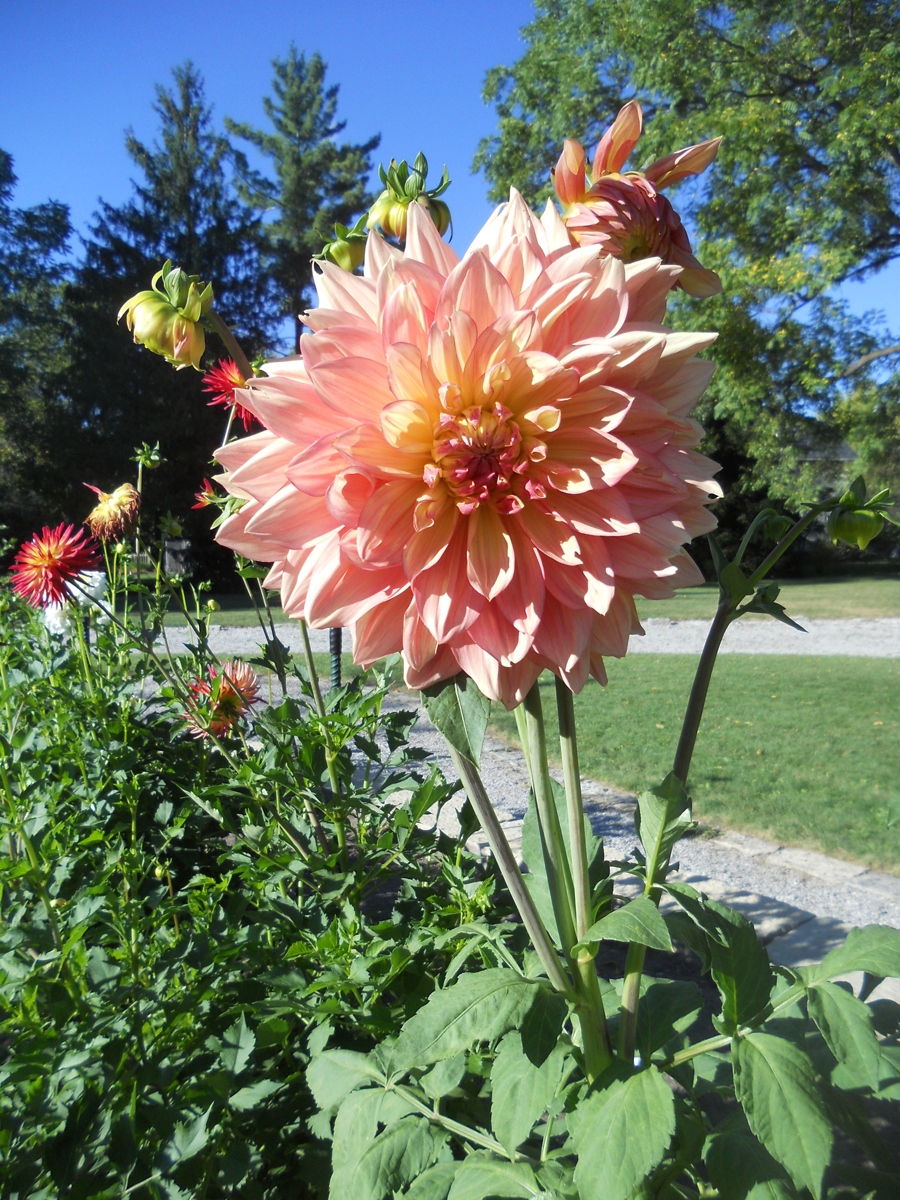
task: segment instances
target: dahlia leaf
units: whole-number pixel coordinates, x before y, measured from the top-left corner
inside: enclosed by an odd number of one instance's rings
[[[480,763],[480,756],[490,712],[490,702],[481,692],[472,679],[462,673],[422,691],[426,711],[433,723],[455,750],[477,767]]]

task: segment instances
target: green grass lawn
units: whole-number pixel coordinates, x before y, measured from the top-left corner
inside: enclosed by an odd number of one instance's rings
[[[801,615],[812,619],[859,617],[867,618],[900,616],[900,571],[896,577],[849,578],[780,581],[782,590],[779,600],[792,616]],[[677,620],[688,619],[711,619],[714,614],[718,597],[718,587],[709,584],[684,590],[674,599],[666,601],[651,601],[637,597],[637,607],[641,619],[660,617]],[[766,617],[748,617],[747,619],[766,620]]]
[[[858,861],[900,875],[900,661],[864,658],[726,655],[717,662],[690,777],[695,818]],[[695,657],[636,655],[620,661],[608,659],[609,685],[604,689],[591,681],[576,701],[582,774],[633,791],[657,784],[671,767],[685,704],[696,663]],[[558,734],[552,676],[542,678],[549,746],[555,747]],[[515,718],[496,706],[492,714],[493,730],[515,744]]]
[[[781,582],[783,590],[780,599],[791,615],[799,615],[811,618],[876,617],[900,616],[900,571],[896,578],[877,577],[850,579],[845,578]],[[679,620],[686,619],[711,619],[715,611],[719,591],[712,584],[685,590],[670,601],[649,601],[637,597],[638,612],[642,619],[655,617]],[[213,617],[213,624],[242,627],[257,624],[257,618],[244,593],[236,594],[216,594],[215,598],[222,608]],[[277,598],[273,594],[273,617],[276,622],[288,620],[281,611]],[[172,613],[167,618],[167,625],[185,624],[182,614]],[[760,617],[747,619],[766,620],[770,618]]]

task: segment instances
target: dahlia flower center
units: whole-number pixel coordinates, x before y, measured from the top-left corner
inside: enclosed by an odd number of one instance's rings
[[[515,511],[522,506],[517,498],[509,494],[513,476],[527,469],[529,459],[523,454],[522,435],[509,410],[498,402],[491,408],[472,406],[458,413],[441,413],[435,433],[433,456],[436,466],[426,469],[426,480],[432,486],[442,477],[463,514],[471,513],[482,503],[494,502],[503,511]]]

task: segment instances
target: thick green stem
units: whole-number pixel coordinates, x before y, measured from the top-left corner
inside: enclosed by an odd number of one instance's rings
[[[556,689],[560,745],[565,784],[571,853],[571,865],[575,904],[576,934],[580,942],[592,923],[592,909],[583,803],[581,789],[573,693],[557,676]],[[612,1060],[612,1052],[593,954],[576,954],[575,965],[580,991],[588,1004],[588,1011],[593,1019],[582,1023],[586,1062],[591,1064],[590,1078],[594,1077]]]
[[[573,885],[563,835],[552,790],[547,759],[544,725],[539,686],[537,681],[527,694],[523,703],[531,769],[531,779],[541,834],[545,866],[551,898],[563,949],[568,961],[577,939],[575,928]]]
[[[570,980],[566,974],[523,879],[517,862],[475,765],[448,745],[449,753],[490,846],[493,855],[542,964],[554,988],[573,1001],[577,1000]]]
[[[216,331],[224,343],[245,380],[249,380],[254,377],[253,368],[242,349],[222,318],[214,309],[207,314],[208,318],[215,327]]]
[[[573,710],[566,715],[566,789],[573,863],[570,864],[553,794],[547,759],[545,733],[539,687],[537,682],[528,693],[523,704],[532,785],[541,830],[545,867],[559,933],[567,960],[573,964],[579,999],[577,1011],[581,1030],[586,1072],[592,1082],[613,1059],[593,957],[587,953],[577,955],[572,953],[578,940],[577,917],[579,902],[573,883],[573,871],[583,889],[581,904],[585,933],[590,924],[590,902],[583,812],[577,763]],[[569,786],[573,761],[576,783],[572,790]]]

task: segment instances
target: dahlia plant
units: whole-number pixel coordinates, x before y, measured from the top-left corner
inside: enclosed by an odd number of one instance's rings
[[[876,1164],[882,1151],[848,1092],[892,1086],[898,1063],[874,1031],[900,1034],[900,1020],[834,984],[850,972],[900,976],[900,932],[879,927],[856,931],[815,969],[774,972],[750,922],[671,877],[672,849],[691,826],[688,774],[716,655],[728,624],[750,611],[790,622],[765,576],[816,517],[830,512],[833,536],[862,542],[879,529],[888,499],[856,482],[844,496],[815,503],[787,527],[771,509],[759,514],[730,563],[712,536],[716,465],[696,451],[703,431],[690,415],[713,371],[699,355],[716,335],[673,332],[664,322],[672,287],[710,296],[722,285],[695,260],[680,220],[660,189],[712,163],[717,139],[660,159],[642,173],[621,171],[642,129],[640,107],[632,102],[600,141],[589,180],[580,145],[568,141],[554,177],[562,214],[550,203],[539,218],[514,190],[460,258],[441,237],[449,214],[425,185],[425,161],[393,168],[368,220],[369,233],[361,275],[352,272],[357,254],[327,254],[314,268],[319,305],[306,315],[300,354],[253,369],[211,306],[203,318],[222,335],[237,365],[218,368],[230,425],[217,453],[224,503],[206,480],[197,503],[221,505],[216,539],[239,555],[240,574],[280,591],[283,610],[301,622],[317,719],[328,728],[328,706],[318,689],[305,628],[350,626],[355,661],[364,666],[398,653],[407,685],[423,691],[529,940],[527,951],[507,922],[467,921],[441,987],[382,1043],[365,1053],[311,1038],[306,1080],[320,1108],[308,1128],[332,1143],[331,1197],[477,1200],[499,1196],[628,1198],[825,1194],[836,1124],[862,1140]],[[684,547],[709,533],[721,595],[687,707],[670,775],[637,798],[638,848],[628,862],[607,863],[582,806],[573,698],[591,677],[605,683],[604,657],[621,657],[639,626],[633,597],[664,598],[702,578]],[[480,752],[492,700],[515,710],[532,786],[520,868],[478,772]],[[207,703],[206,733],[223,733],[256,699],[255,681],[232,665],[194,681],[190,718]],[[644,977],[647,951],[672,952],[675,940],[693,950],[718,987],[720,1009],[699,1041],[688,1038],[704,1007],[698,986]],[[359,871],[366,849],[351,843],[335,744],[328,734],[319,773],[330,782],[329,820],[343,877]],[[550,777],[539,678],[554,674],[565,789]],[[626,946],[623,980],[601,979],[595,961],[604,941]],[[263,431],[229,441],[236,388]],[[744,570],[743,557],[761,529],[777,542],[755,571]],[[720,1122],[702,1097],[713,1090],[730,1108]]]

